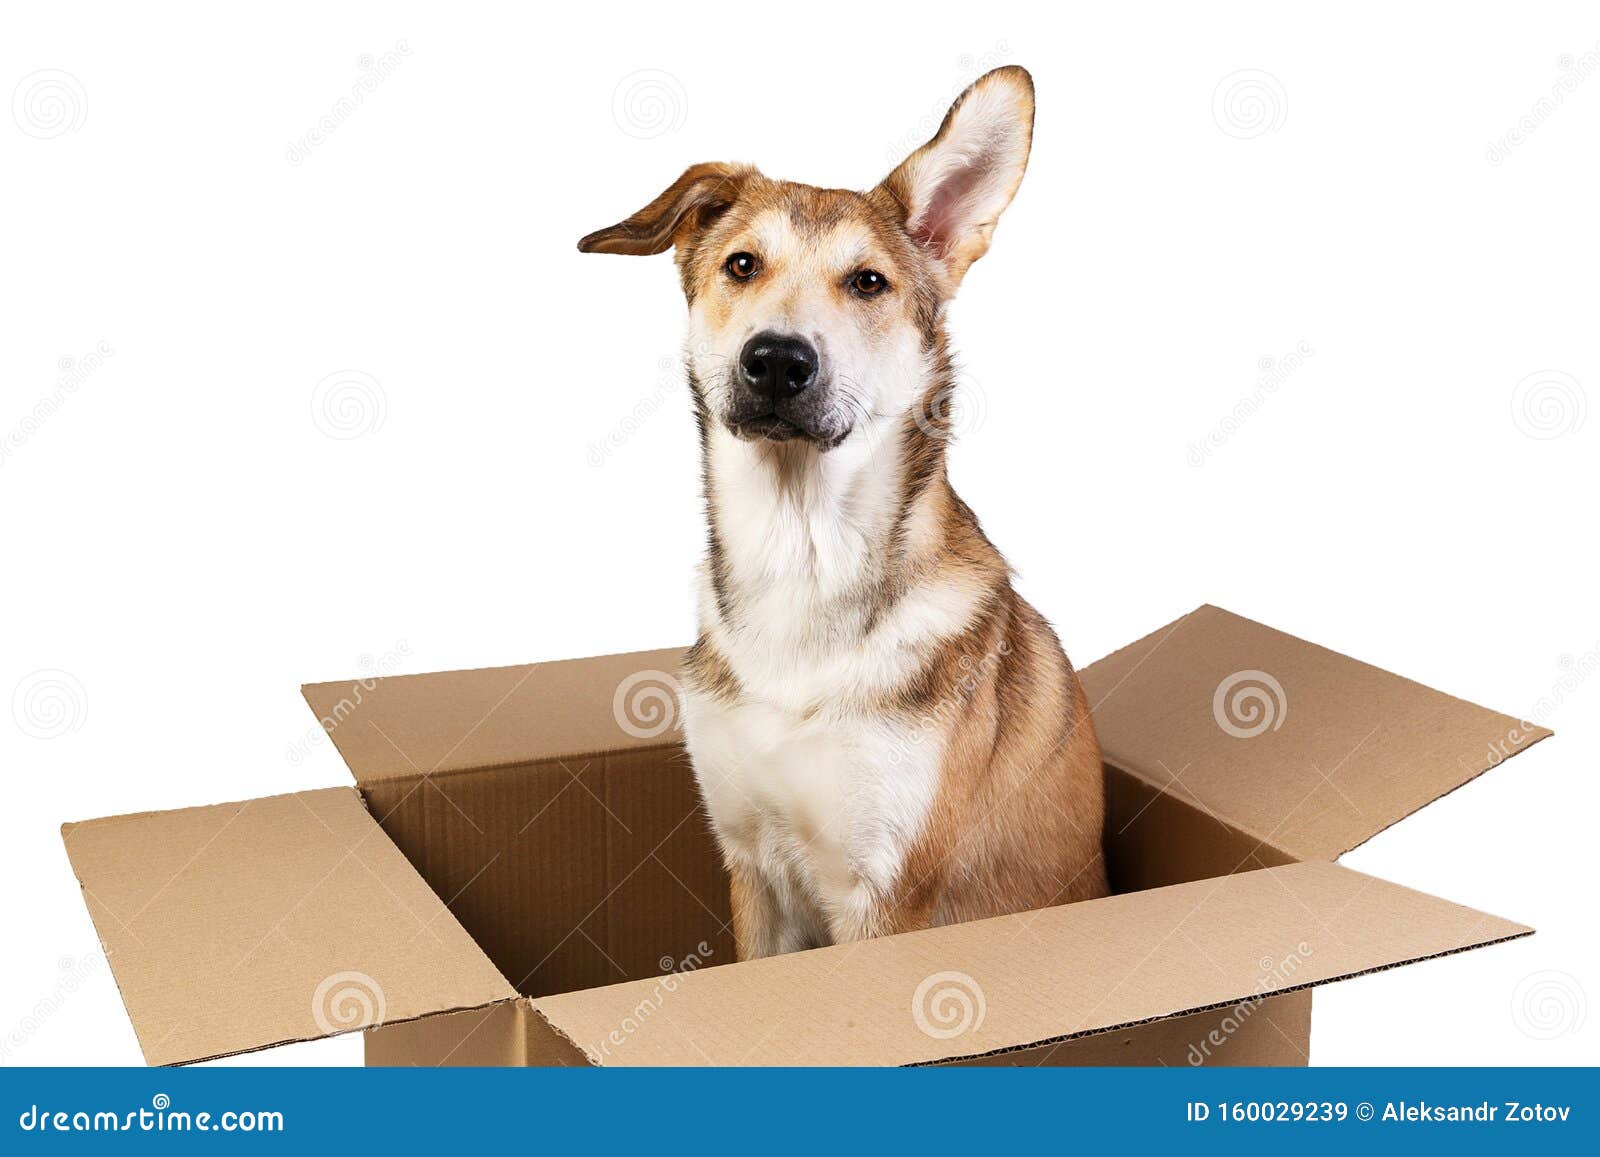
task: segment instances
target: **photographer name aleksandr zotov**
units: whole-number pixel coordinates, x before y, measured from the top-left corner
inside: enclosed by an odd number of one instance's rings
[[[1439,1105],[1426,1103],[1390,1102],[1385,1104],[1379,1119],[1386,1122],[1442,1122],[1446,1123],[1477,1122],[1511,1124],[1553,1122],[1566,1122],[1570,1116],[1570,1106],[1552,1106],[1506,1101],[1498,1105],[1486,1101],[1475,1105]]]

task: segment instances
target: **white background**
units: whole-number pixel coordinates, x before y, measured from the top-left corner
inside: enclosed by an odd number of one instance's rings
[[[952,476],[1081,665],[1208,600],[1510,714],[1537,713],[1559,736],[1359,848],[1347,864],[1539,927],[1534,938],[1337,985],[1317,994],[1314,1063],[1595,1063],[1594,833],[1600,688],[1594,501],[1600,494],[1600,246],[1600,17],[1588,3],[1410,9],[1364,4],[1297,18],[1268,3],[1052,13],[991,1],[953,6],[585,6],[582,19],[538,7],[278,4],[247,19],[207,7],[9,6],[0,29],[0,90],[24,92],[0,118],[0,526],[0,749],[6,949],[0,956],[5,1063],[140,1062],[61,846],[59,821],[339,784],[348,777],[298,695],[300,682],[382,671],[425,671],[672,645],[692,637],[689,573],[702,544],[690,409],[673,369],[684,315],[670,261],[579,256],[575,239],[632,211],[695,160],[750,159],[775,176],[864,188],[930,131],[959,87],[990,64],[1025,63],[1038,82],[1038,128],[1029,176],[951,314],[975,415],[952,454]],[[319,144],[304,138],[389,52],[400,61]],[[247,1057],[245,1064],[358,1062],[349,1038]],[[1269,392],[1257,380],[1304,341],[1313,353]]]

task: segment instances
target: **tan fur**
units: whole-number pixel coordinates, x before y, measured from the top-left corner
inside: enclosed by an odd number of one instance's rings
[[[1104,895],[1102,763],[1083,691],[1050,626],[1010,585],[1008,566],[948,482],[944,463],[952,370],[942,313],[970,265],[988,248],[998,214],[1016,191],[1032,133],[1032,85],[1022,69],[1002,69],[981,79],[952,109],[939,133],[877,187],[863,194],[771,180],[748,166],[696,165],[638,214],[579,243],[588,252],[655,253],[672,246],[695,326],[728,350],[763,318],[804,316],[850,367],[894,347],[914,350],[920,385],[905,412],[856,416],[886,436],[873,468],[890,472],[893,503],[859,513],[867,532],[841,589],[824,580],[826,541],[795,576],[760,576],[760,557],[734,545],[719,462],[719,353],[691,371],[704,456],[709,532],[702,634],[685,663],[686,692],[702,714],[758,712],[801,730],[814,723],[924,738],[939,752],[936,789],[887,886],[862,869],[859,901],[817,894],[783,916],[788,877],[742,851],[756,838],[735,809],[712,810],[732,872],[735,933],[743,956],[962,921]],[[803,510],[833,447],[789,440],[745,449],[771,484],[777,511]],[[761,672],[847,661],[881,648],[914,606],[927,605],[928,633],[909,636],[889,677],[863,660],[862,673],[803,696]],[[811,619],[785,644],[761,617],[774,582],[792,582]],[[886,275],[893,292],[863,301],[848,291],[850,269],[862,266]],[[731,252],[761,254],[763,276],[736,285],[722,268]],[[890,780],[899,773],[892,759],[866,773]],[[946,606],[964,608],[956,622],[942,618]],[[856,819],[840,804],[842,825]]]

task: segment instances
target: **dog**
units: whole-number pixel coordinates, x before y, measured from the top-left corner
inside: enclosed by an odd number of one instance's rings
[[[682,719],[690,761],[730,875],[734,937],[742,960],[1104,896],[1102,760],[1083,690],[1050,625],[1012,589],[1008,565],[946,479],[953,371],[944,310],[1018,189],[1031,148],[1035,93],[1027,70],[1008,66],[983,75],[955,101],[935,136],[864,194],[773,180],[748,165],[697,163],[635,215],[581,239],[580,251],[646,256],[673,248],[689,315],[687,367],[699,429],[709,546],[697,583],[701,630],[682,670]]]

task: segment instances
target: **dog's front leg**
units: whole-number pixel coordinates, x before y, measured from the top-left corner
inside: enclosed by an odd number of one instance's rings
[[[745,960],[803,950],[827,943],[826,935],[818,926],[810,908],[788,882],[772,880],[753,866],[735,864],[730,866],[730,894],[737,959]]]
[[[780,911],[774,890],[758,872],[746,867],[732,866],[730,873],[730,898],[737,959],[741,961],[778,954]]]
[[[835,943],[845,943],[870,938],[923,930],[934,926],[935,907],[945,884],[946,873],[942,864],[924,865],[906,864],[893,887],[884,893],[860,881],[851,890],[845,903],[829,915],[830,934]]]

